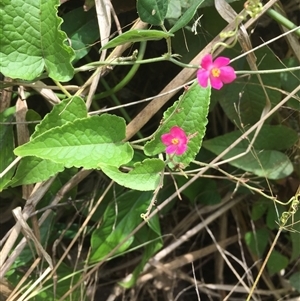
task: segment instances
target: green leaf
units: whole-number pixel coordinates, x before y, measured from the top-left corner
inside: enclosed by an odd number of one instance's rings
[[[80,7],[71,11],[63,15],[64,22],[63,22],[61,27],[63,31],[65,31],[71,41],[71,45],[75,53],[75,58],[73,64],[80,59],[86,55],[89,51],[93,43],[98,40],[100,36],[99,31],[96,13],[94,8],[88,11],[84,11],[82,7]]]
[[[87,110],[84,102],[79,96],[75,96],[64,100],[58,104],[54,106],[51,112],[46,115],[39,125],[37,125],[35,131],[31,137],[33,139],[49,130],[53,129],[54,127],[58,127],[63,125],[68,122],[72,122],[79,118],[83,118],[87,117]]]
[[[180,127],[189,135],[196,135],[188,141],[188,150],[182,156],[176,156],[173,158],[174,162],[179,162],[184,165],[188,165],[194,159],[202,144],[202,140],[205,134],[206,129],[210,98],[210,88],[203,89],[196,81],[180,98],[179,101],[175,102],[164,114],[162,124],[155,134],[153,140],[148,142],[144,148],[145,155],[152,156],[165,151],[165,146],[161,141],[161,135],[168,132],[175,125]]]
[[[42,118],[40,114],[32,109],[28,109],[28,111],[26,113],[26,121],[27,121],[31,122],[27,125],[30,135],[32,135],[34,132],[38,122],[41,122]],[[34,123],[31,123],[32,122]]]
[[[266,224],[268,228],[272,230],[277,229],[278,229],[278,222],[279,218],[283,212],[284,210],[285,209],[281,206],[277,206],[272,202],[269,201],[268,204],[268,209],[266,219]]]
[[[285,126],[279,125],[264,125],[261,129],[253,145],[254,149],[261,150],[285,150],[290,148],[294,146],[298,139],[297,132],[290,128]],[[225,141],[229,141],[224,143],[230,145],[239,138],[243,134],[239,131],[235,131],[206,141],[202,145],[211,144],[207,141],[214,141],[218,142]],[[251,133],[248,137],[250,139],[244,139],[238,146],[243,149],[247,149],[249,142],[253,137],[254,133]],[[220,145],[220,143],[217,144]]]
[[[61,299],[70,289],[72,287],[80,281],[81,273],[75,270],[71,267],[63,262],[58,265],[59,266],[57,270],[57,275],[59,275],[57,283],[57,288],[54,292],[53,287],[53,279],[50,279],[44,283],[45,288],[39,290],[38,294],[30,300],[39,301],[57,301]],[[72,293],[66,297],[63,298],[64,301],[75,301],[73,300],[87,301],[86,295],[86,288],[81,288],[79,285],[76,289],[72,290]]]
[[[193,204],[197,202],[199,202],[206,205],[213,205],[217,204],[221,202],[221,198],[219,193],[218,192],[217,185],[215,181],[211,179],[202,178],[194,182],[181,192],[183,193],[181,194],[188,198],[188,201]],[[185,183],[189,180],[184,177],[180,176],[181,177],[175,177],[178,187],[179,188],[185,184]]]
[[[154,25],[163,25],[163,22],[167,13],[168,7],[168,1],[170,0],[138,0],[137,3],[137,9],[140,19],[144,22]]]
[[[164,38],[166,39],[166,38],[174,36],[174,35],[169,33],[157,30],[130,30],[118,36],[110,41],[104,46],[100,49],[107,49],[111,48],[127,43],[132,43],[144,41],[155,40],[160,40]]]
[[[255,254],[256,256],[261,257],[265,251],[266,247],[268,243],[269,234],[267,230],[265,229],[260,229],[255,232],[247,232],[245,235],[245,241],[251,252]]]
[[[49,160],[45,160],[35,157],[25,157],[21,159],[21,160],[18,166],[17,171],[14,177],[10,183],[9,183],[11,187],[22,185],[37,183],[48,179],[55,174],[64,170],[64,165],[62,164],[55,163]]]
[[[143,269],[145,265],[148,261],[162,246],[161,230],[158,215],[156,215],[147,221],[147,225],[144,225],[135,235],[135,239],[131,245],[131,249],[137,249],[144,245],[144,249],[141,261],[131,274],[131,278],[129,279],[127,278],[128,281],[119,283],[124,287],[128,288],[134,285],[140,273]]]
[[[261,130],[254,144],[255,154],[253,151],[248,153],[240,158],[229,162],[229,164],[255,174],[261,177],[266,177],[270,179],[279,179],[287,176],[293,172],[293,166],[288,157],[283,153],[276,150],[277,149],[290,148],[295,142],[295,132],[288,128],[281,126],[273,126],[265,125]],[[206,141],[203,143],[203,147],[218,155],[238,139],[241,135],[240,131],[235,131]],[[253,135],[253,133],[249,135],[249,139],[244,139],[236,146],[222,158],[227,159],[245,152]],[[278,140],[278,137],[283,140]]]
[[[281,125],[269,125],[265,124],[262,128],[254,144],[254,148],[264,150],[262,149],[277,150],[285,150],[294,146],[298,139],[298,133],[291,128]],[[250,137],[254,136],[251,133]]]
[[[72,167],[74,168],[68,168],[63,171],[59,173],[55,177],[53,182],[46,194],[38,204],[36,209],[41,209],[50,204],[53,200],[53,196],[72,178],[77,174],[78,170],[79,169]],[[67,202],[68,199],[75,199],[77,195],[78,186],[74,186],[74,187],[65,194],[64,194],[63,198],[60,202]],[[74,207],[76,205],[70,205]]]
[[[293,274],[289,279],[289,281],[292,287],[294,287],[300,294],[300,272],[297,272]]]
[[[141,272],[143,271],[144,267],[150,258],[163,246],[162,241],[160,237],[160,233],[153,232],[153,231],[148,225],[143,227],[140,230],[136,235],[136,239],[139,243],[139,245],[146,244],[144,250],[142,254],[142,258],[141,262],[137,265],[131,275],[130,279],[126,279],[126,282],[121,282],[120,285],[124,286],[122,287],[128,288],[132,287],[136,282]],[[154,216],[154,217],[150,219],[149,223],[154,221],[155,219],[155,224],[159,225],[159,221],[157,215]]]
[[[165,18],[168,19],[178,19],[181,15],[182,10],[180,2],[180,0],[170,0],[169,3],[167,13]]]
[[[277,251],[275,250],[273,250],[268,260],[267,265],[267,266],[270,276],[274,275],[276,273],[280,272],[281,270],[286,268],[289,262],[288,258],[285,256],[284,256]]]
[[[269,203],[266,199],[262,197],[263,198],[261,198],[253,204],[251,214],[251,219],[254,221],[256,221],[263,216],[266,211],[269,207]]]
[[[160,176],[161,178],[160,172],[164,169],[165,165],[164,162],[158,159],[147,159],[142,162],[134,163],[134,169],[127,173],[120,172],[117,167],[106,165],[101,165],[102,171],[109,177],[113,180],[120,185],[124,186],[131,189],[144,191],[155,190],[160,182]]]
[[[102,164],[107,164],[118,167],[130,161],[133,155],[133,151],[129,143],[121,142],[125,137],[125,120],[119,117],[107,114],[83,119],[77,119],[72,123],[68,123],[60,127],[56,127],[40,135],[29,142],[15,149],[15,154],[22,157],[29,156],[34,156],[62,164],[66,167],[83,167],[87,169],[96,168]]]
[[[6,166],[7,168],[10,163],[12,163],[15,158],[13,153],[14,145],[14,140],[13,125],[0,124],[0,173],[5,170]],[[0,113],[0,122],[10,122],[14,120],[15,107],[11,107]],[[16,167],[12,167],[0,180],[0,192],[6,187],[14,173]]]
[[[181,56],[180,61],[188,64],[199,52],[199,48],[204,48],[210,41],[213,37],[218,35],[221,28],[224,28],[227,24],[220,16],[216,9],[213,7],[201,10],[201,13],[196,13],[194,17],[185,27],[180,30],[176,31],[175,37],[172,40],[172,48],[174,49],[174,53],[179,53]],[[211,104],[218,101],[220,99],[216,97],[214,102],[212,97],[211,97]],[[209,28],[209,36],[205,33],[207,28]],[[231,55],[224,55],[230,57],[234,57],[238,54]],[[173,19],[168,22],[175,24]],[[217,93],[212,90],[212,96]],[[192,5],[195,1],[189,1]],[[203,12],[203,17],[199,18]],[[183,0],[182,2],[186,1],[187,0]],[[200,64],[200,60],[198,63]]]
[[[291,92],[299,85],[300,77],[300,71],[299,69],[291,72],[284,72],[280,73],[282,84],[282,89],[286,91],[287,92]],[[287,67],[289,68],[299,66],[299,62],[298,61],[295,57],[291,56],[291,57],[284,59],[281,68]],[[290,98],[286,105],[291,107],[298,111],[300,111],[299,100],[300,99]],[[299,97],[300,97],[300,92],[299,92],[295,95]]]
[[[174,33],[188,24],[195,14],[198,8],[204,1],[205,0],[196,0],[198,1],[194,1],[193,3],[180,18],[175,24],[169,31],[170,33]]]
[[[116,202],[112,202],[105,211],[103,218],[103,222],[100,228],[95,230],[92,235],[91,241],[92,249],[91,256],[88,262],[96,262],[100,261],[113,249],[129,235],[142,221],[140,214],[144,212],[148,206],[153,195],[152,192],[140,192],[132,190],[117,198]],[[130,236],[122,246],[115,254],[119,254],[127,250],[135,238]]]
[[[227,85],[220,91],[214,91],[212,97],[217,97],[223,109],[227,116],[233,123],[243,127],[256,123],[260,118],[261,114],[266,103],[266,97],[260,84],[257,75],[250,75],[252,76],[242,77],[239,78],[229,85]],[[280,89],[280,73],[269,73],[271,74],[261,75],[262,80],[272,105],[276,105],[282,99],[280,91],[275,89]],[[260,70],[274,69],[283,67],[279,63],[275,55],[271,51],[266,48],[256,51],[255,53]],[[246,59],[236,62],[236,70],[245,70],[249,69]]]
[[[39,125],[36,126],[36,130],[31,137],[31,140],[46,132],[47,131],[73,121],[77,119],[87,117],[87,112],[85,104],[80,97],[75,96],[71,98],[63,100],[62,102],[54,106],[53,110],[48,114],[44,118]],[[29,156],[22,159],[19,165],[15,176],[9,184],[14,187],[15,186],[27,184],[36,183],[47,179],[59,172],[64,171],[64,164],[55,162],[45,159]]]
[[[9,77],[14,78],[20,78],[24,80],[34,80],[46,69],[51,78],[58,81],[68,81],[73,77],[74,71],[71,63],[74,53],[70,47],[63,43],[67,39],[66,34],[58,29],[62,21],[57,15],[58,0],[3,0],[0,8],[1,24],[0,38],[1,42],[0,55],[0,72]]]

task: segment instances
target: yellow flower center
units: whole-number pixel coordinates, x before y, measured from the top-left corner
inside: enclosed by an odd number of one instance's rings
[[[216,68],[213,68],[211,71],[212,76],[215,77],[219,77],[220,75],[220,69]]]
[[[177,145],[179,142],[180,141],[176,138],[173,138],[172,140],[172,144]]]

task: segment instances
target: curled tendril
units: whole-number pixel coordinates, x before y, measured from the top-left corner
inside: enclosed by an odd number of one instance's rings
[[[297,210],[299,209],[300,203],[299,199],[300,197],[300,185],[298,190],[295,196],[290,199],[289,204],[291,201],[291,205],[290,206],[289,211],[287,211],[283,212],[280,218],[280,226],[283,227],[284,227],[290,217],[296,214]]]
[[[291,208],[291,214],[295,214],[297,211],[299,207],[300,203],[296,197],[295,200],[292,201]]]
[[[283,212],[280,218],[280,226],[281,226],[283,227],[287,222],[291,215],[291,213],[286,211],[284,212]]]
[[[231,44],[227,44],[223,42],[219,42],[215,44],[212,50],[213,53],[217,47],[222,46],[226,48],[231,48],[235,46],[237,42],[238,37],[237,35],[239,27],[240,22],[238,21],[243,21],[247,18],[247,14],[248,15],[253,18],[255,17],[262,11],[263,7],[262,3],[258,0],[249,0],[244,3],[245,12],[235,18],[235,26],[234,30],[229,31],[220,33],[220,37],[223,39],[234,37],[234,39],[232,43]]]
[[[149,213],[141,213],[140,216],[145,222],[148,222],[148,219]]]
[[[215,44],[212,50],[213,53],[217,47],[222,46],[226,48],[231,48],[235,46],[237,42],[238,35],[237,34],[239,26],[239,19],[243,20],[246,18],[243,16],[237,16],[235,19],[235,26],[234,30],[231,30],[226,32],[222,32],[220,33],[220,37],[223,39],[234,37],[234,41],[230,44],[227,44],[223,42],[219,42]]]
[[[247,0],[244,5],[245,11],[250,17],[254,18],[262,11],[263,7],[262,3],[258,0]]]

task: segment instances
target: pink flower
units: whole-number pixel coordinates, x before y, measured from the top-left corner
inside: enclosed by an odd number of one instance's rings
[[[184,130],[177,126],[175,126],[171,128],[169,133],[165,134],[164,133],[161,137],[162,142],[167,146],[166,148],[166,152],[167,154],[171,154],[182,155],[187,149],[188,138],[184,131]]]
[[[211,86],[215,89],[220,90],[224,84],[230,83],[236,79],[236,75],[234,69],[230,66],[226,66],[230,63],[230,59],[226,57],[218,57],[214,62],[211,54],[208,54],[203,57],[201,64],[202,68],[197,71],[197,78],[200,86],[206,88],[208,84],[209,79]]]

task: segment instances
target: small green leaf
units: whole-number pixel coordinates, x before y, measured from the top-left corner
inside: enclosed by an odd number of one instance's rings
[[[278,222],[279,218],[283,212],[284,210],[285,209],[281,206],[277,206],[272,202],[269,201],[268,204],[268,209],[266,219],[266,224],[268,228],[272,230],[277,229],[278,229]]]
[[[247,232],[245,235],[245,241],[251,252],[255,254],[256,256],[261,257],[265,251],[266,247],[268,243],[269,234],[267,230],[265,229],[259,229],[255,232]]]
[[[289,72],[284,72],[280,73],[282,85],[282,89],[287,92],[291,92],[299,85],[300,71],[300,69]],[[285,58],[282,62],[282,67],[280,68],[289,68],[299,66],[299,63],[296,57],[291,56],[287,58]],[[289,99],[289,100],[286,105],[293,108],[298,111],[300,110],[299,102],[299,98],[298,99],[293,97],[294,98]],[[300,98],[300,93],[299,91],[296,95]],[[290,114],[289,119],[293,119],[291,115]]]
[[[57,15],[58,0],[3,0],[0,8],[1,24],[0,38],[1,42],[0,55],[0,72],[9,77],[14,78],[20,78],[26,80],[35,80],[46,69],[50,77],[58,81],[68,81],[73,77],[74,71],[71,63],[74,53],[72,49],[63,42],[67,39],[66,34],[58,29],[62,21]]]
[[[297,272],[293,274],[289,279],[291,286],[294,287],[300,294],[300,272]]]
[[[124,186],[131,189],[144,191],[155,190],[160,182],[160,176],[161,178],[160,172],[164,169],[165,165],[164,162],[158,159],[147,159],[142,162],[134,163],[134,169],[127,173],[120,172],[118,168],[111,166],[105,165],[101,166],[103,172],[109,177],[113,180],[120,185]]]
[[[38,123],[39,122],[41,122],[42,118],[40,114],[32,109],[28,109],[28,111],[26,113],[26,121],[27,121],[31,122],[27,125],[30,135],[32,135],[33,134]],[[31,123],[32,122],[34,123]]]
[[[174,33],[188,24],[195,14],[198,8],[204,1],[205,0],[196,0],[198,1],[194,1],[192,4],[180,18],[175,24],[169,31],[170,33]]]
[[[131,160],[134,152],[129,144],[121,141],[125,138],[125,120],[119,117],[107,114],[102,115],[83,119],[77,119],[72,123],[68,123],[60,127],[56,127],[44,133],[27,143],[15,149],[15,154],[23,157],[28,156],[34,156],[62,164],[66,167],[83,167],[87,169],[96,168],[102,164],[107,164],[118,167],[123,164],[125,164]]]
[[[252,207],[251,215],[251,219],[254,221],[256,221],[263,216],[266,211],[269,207],[269,202],[265,198],[261,198],[257,201],[256,201]]]
[[[261,118],[261,114],[266,104],[266,97],[256,74],[249,76],[239,78],[229,85],[227,85],[220,91],[214,91],[213,96],[214,97],[218,98],[220,104],[228,117],[233,123],[238,125],[242,128],[255,123]],[[280,86],[280,73],[270,73],[268,74],[262,74],[261,78],[272,105],[276,105],[282,98],[279,90]],[[257,50],[255,54],[257,57],[257,62],[259,62],[259,69],[263,70],[281,68],[282,66],[272,52],[266,48]],[[246,59],[236,63],[236,70],[244,70],[249,69]]]
[[[13,153],[14,145],[14,140],[13,125],[0,124],[0,173],[11,163],[12,163],[15,158]],[[10,122],[14,120],[15,107],[11,107],[0,113],[0,122]],[[14,167],[8,171],[4,176],[5,177],[0,178],[0,191],[2,191],[8,184],[15,171],[15,167]]]
[[[110,41],[104,46],[100,49],[107,49],[111,48],[127,43],[132,43],[144,41],[155,40],[160,40],[164,38],[166,39],[166,38],[174,36],[174,35],[169,33],[157,30],[130,30],[118,36]]]
[[[293,166],[289,158],[283,153],[272,149],[280,149],[287,148],[293,145],[296,137],[294,131],[282,126],[269,126],[267,125],[262,128],[254,144],[255,154],[253,151],[248,153],[240,158],[229,162],[229,164],[255,174],[261,177],[266,177],[270,179],[278,179],[283,178],[289,175],[293,172]],[[206,141],[203,143],[203,147],[218,155],[219,154],[231,145],[241,136],[241,132],[235,131]],[[253,133],[249,135],[249,139],[244,139],[236,146],[222,158],[227,159],[245,152],[253,135]],[[283,140],[278,140],[277,133],[279,138]],[[278,143],[278,141],[282,141],[282,143]],[[285,136],[288,138],[285,140]]]
[[[163,25],[164,20],[167,13],[169,0],[138,0],[137,3],[137,9],[140,19],[144,22],[154,25]]]
[[[85,301],[87,300],[81,296],[88,294],[86,292],[86,288],[82,288],[78,287],[72,290],[71,296],[63,297],[74,284],[79,283],[81,275],[77,272],[69,265],[63,262],[58,265],[57,271],[57,275],[59,275],[59,279],[57,283],[57,288],[55,291],[51,289],[45,289],[39,290],[37,295],[31,298],[32,300],[37,301],[57,301],[62,298],[65,301],[69,301],[80,300]],[[53,280],[49,279],[44,283],[45,287],[49,288],[49,287],[53,286]],[[59,228],[60,232],[63,230]]]
[[[298,133],[291,128],[281,125],[271,125],[265,124],[262,128],[254,144],[254,148],[264,150],[264,149],[273,150],[285,150],[289,148],[293,147],[298,140]],[[249,135],[252,137],[254,134]]]
[[[54,106],[51,112],[46,115],[39,125],[37,125],[35,131],[31,137],[33,139],[47,131],[65,124],[68,122],[72,122],[79,118],[83,118],[87,117],[87,110],[84,102],[79,96],[75,96],[64,100],[58,104]]]
[[[73,64],[80,59],[86,55],[89,51],[93,43],[100,37],[95,9],[91,9],[88,11],[84,11],[82,7],[80,7],[71,11],[63,15],[64,22],[63,22],[61,27],[63,31],[65,31],[71,41],[71,45],[75,52],[75,58]]]
[[[197,202],[199,202],[206,205],[213,205],[217,204],[221,202],[221,198],[217,188],[217,185],[215,181],[211,179],[202,178],[189,185],[183,192],[182,190],[182,195],[183,195],[187,197],[189,202],[193,204]],[[179,188],[185,184],[189,179],[186,179],[185,177],[179,176],[181,177],[175,177],[178,187]]]
[[[161,135],[168,132],[174,126],[179,126],[185,131],[187,135],[195,135],[189,140],[187,152],[182,155],[173,157],[173,161],[182,163],[182,164],[187,165],[194,159],[202,144],[202,140],[205,134],[210,100],[210,87],[204,89],[196,82],[180,97],[179,101],[175,102],[164,114],[162,124],[155,134],[154,139],[150,141],[145,145],[144,149],[145,155],[152,156],[165,151],[165,146],[161,141]]]
[[[14,187],[15,186],[24,185],[41,182],[48,179],[55,174],[64,170],[64,165],[62,164],[55,163],[49,160],[45,160],[35,157],[24,157],[18,166],[17,171],[14,177],[10,183],[10,186]]]
[[[293,146],[297,142],[298,138],[297,132],[290,128],[285,126],[279,125],[264,125],[261,129],[253,145],[255,149],[260,150],[285,150]],[[205,141],[204,144],[208,141],[216,141],[216,144],[220,145],[221,140],[225,142],[221,144],[230,145],[239,138],[243,134],[239,131],[235,131],[222,136],[221,136]],[[249,141],[253,138],[254,133],[251,133],[248,137],[248,139],[244,139],[237,147],[242,149],[246,149],[249,145]]]
[[[180,0],[170,0],[168,7],[168,10],[165,18],[168,19],[178,19],[181,15],[182,10],[180,2]]]
[[[274,275],[276,273],[280,272],[281,270],[286,268],[289,262],[288,258],[277,251],[275,250],[273,250],[268,260],[267,265],[267,266],[270,276]]]
[[[103,217],[103,221],[101,227],[93,232],[91,240],[92,250],[89,262],[97,262],[101,260],[133,231],[135,227],[141,223],[141,219],[140,214],[144,212],[149,204],[152,197],[152,192],[140,192],[132,190],[118,197],[116,201],[111,203],[106,209]],[[122,246],[115,254],[121,253],[128,249],[135,238],[131,235]]]
[[[122,287],[128,288],[132,287],[136,282],[138,278],[138,277],[144,268],[144,267],[148,261],[162,246],[162,239],[156,234],[158,233],[153,232],[151,228],[149,228],[148,225],[142,228],[136,235],[136,241],[138,241],[139,245],[146,244],[144,250],[142,254],[142,258],[141,262],[137,265],[131,275],[130,279],[126,279],[126,282],[121,282],[120,285],[124,286]],[[156,220],[155,224],[156,223],[159,227],[159,223],[157,215],[156,215],[152,218],[151,218],[149,222],[152,221]]]

